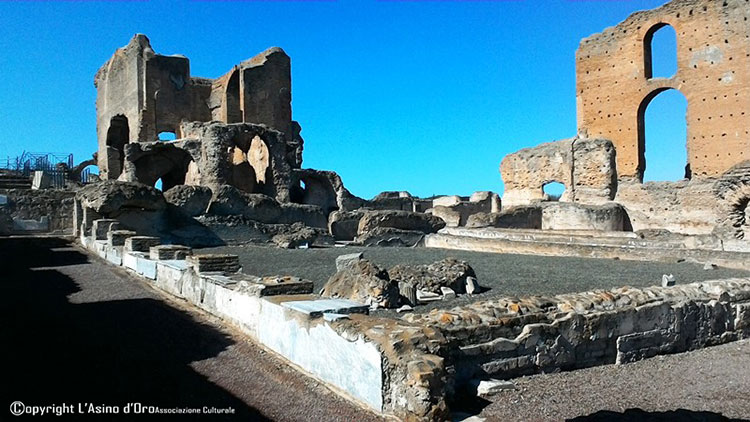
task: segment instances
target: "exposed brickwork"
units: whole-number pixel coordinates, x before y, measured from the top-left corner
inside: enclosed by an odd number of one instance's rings
[[[720,175],[734,165],[747,159],[750,155],[750,28],[750,0],[675,0],[659,8],[635,13],[622,23],[582,40],[576,55],[577,71],[577,102],[579,131],[588,135],[613,140],[617,153],[617,171],[620,178],[640,178],[645,167],[642,120],[646,107],[655,96],[667,89],[678,89],[687,98],[687,139],[688,161],[693,175],[697,177]],[[654,32],[667,23],[676,30],[678,71],[670,78],[648,78],[650,39]]]

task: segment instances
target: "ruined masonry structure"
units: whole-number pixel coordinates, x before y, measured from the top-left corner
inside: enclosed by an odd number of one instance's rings
[[[651,100],[665,90],[676,89],[686,96],[688,105],[687,118],[688,125],[687,144],[689,167],[694,176],[719,176],[737,163],[750,159],[750,80],[750,4],[744,0],[710,1],[683,0],[671,2],[658,9],[635,13],[619,25],[584,39],[576,53],[578,129],[594,138],[605,138],[612,141],[617,151],[617,169],[619,178],[642,178],[645,167],[644,113]],[[666,25],[672,26],[676,30],[678,70],[671,78],[651,78],[651,41],[654,33]]]
[[[504,207],[523,206],[546,200],[543,188],[547,183],[560,182],[566,186],[561,200],[584,207],[614,201],[627,210],[626,230],[656,229],[688,234],[714,234],[747,239],[750,164],[750,3],[746,0],[674,0],[659,8],[635,13],[618,25],[582,40],[576,55],[578,134],[575,138],[544,144],[508,155],[501,164],[501,172],[506,188],[503,198]],[[649,146],[644,134],[644,116],[647,106],[659,93],[672,89],[679,90],[687,99],[687,161],[684,181],[642,183],[646,167],[645,152]],[[651,40],[655,32],[666,25],[674,27],[677,39],[677,72],[669,78],[652,78]]]
[[[248,193],[263,193],[283,201],[289,201],[293,170],[300,167],[303,142],[300,136],[300,126],[292,120],[290,58],[279,48],[271,48],[231,69],[227,74],[215,80],[190,76],[189,60],[183,56],[163,56],[155,53],[146,36],[137,33],[125,47],[118,49],[96,74],[97,100],[98,164],[102,178],[136,181],[152,186],[161,178],[164,190],[181,184],[213,186],[228,184]],[[159,142],[159,134],[171,132],[177,141]]]

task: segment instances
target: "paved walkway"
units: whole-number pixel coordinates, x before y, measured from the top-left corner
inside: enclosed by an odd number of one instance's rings
[[[310,378],[301,375],[235,332],[222,328],[216,319],[191,309],[176,299],[167,298],[118,268],[114,268],[86,255],[66,240],[54,238],[0,238],[0,339],[0,393],[3,408],[0,412],[0,420],[10,420],[10,403],[21,400],[26,406],[39,406],[69,404],[92,403],[96,405],[119,406],[120,415],[94,415],[96,420],[134,420],[155,418],[145,415],[122,414],[125,404],[135,403],[167,409],[198,408],[234,409],[234,414],[180,415],[180,419],[263,421],[364,421],[380,419],[340,398]],[[81,416],[77,414],[68,419],[80,420]],[[170,418],[165,414],[155,419]]]

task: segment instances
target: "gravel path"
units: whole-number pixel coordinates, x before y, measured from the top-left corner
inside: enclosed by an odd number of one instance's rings
[[[661,356],[626,365],[607,365],[570,372],[529,376],[513,380],[517,390],[507,390],[491,398],[479,416],[489,421],[555,421],[570,420],[579,422],[608,421],[701,421],[750,420],[750,339],[723,345],[680,354]]]
[[[233,246],[202,249],[205,253],[230,253],[239,255],[244,272],[255,275],[293,275],[309,279],[315,283],[315,292],[319,291],[327,279],[335,273],[335,258],[339,255],[362,251],[366,258],[387,269],[400,263],[426,264],[448,257],[453,257],[467,261],[476,271],[480,284],[491,289],[480,295],[471,296],[465,295],[451,302],[439,302],[426,306],[419,306],[416,311],[425,311],[438,306],[456,306],[470,301],[500,296],[512,296],[538,294],[545,295],[585,291],[598,288],[610,288],[628,285],[636,287],[660,284],[662,274],[674,274],[678,283],[684,283],[732,277],[749,277],[750,272],[723,268],[704,270],[702,265],[687,262],[677,263],[645,262],[619,260],[498,254],[429,248],[367,248],[355,247],[288,250],[261,246]]]
[[[65,240],[52,238],[0,238],[0,261],[4,265],[0,283],[0,332],[3,346],[0,350],[1,398],[0,420],[12,420],[9,411],[10,403],[17,400],[27,405],[40,405],[90,403],[121,406],[131,402],[171,408],[231,407],[236,411],[233,415],[180,416],[179,420],[308,421],[378,421],[382,419],[337,396],[311,378],[304,376],[235,331],[223,328],[220,321],[178,300],[169,298],[122,270],[105,264],[97,258],[90,258]],[[97,420],[140,420],[149,415],[108,415],[91,418]],[[73,415],[69,420],[81,420],[83,415]]]

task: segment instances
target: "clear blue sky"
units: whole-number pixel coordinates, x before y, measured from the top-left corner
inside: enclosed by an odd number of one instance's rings
[[[304,167],[336,170],[353,193],[368,198],[383,190],[407,190],[416,195],[467,194],[477,190],[503,191],[498,167],[503,156],[519,149],[576,134],[574,53],[582,38],[616,24],[635,11],[659,6],[663,0],[599,1],[526,0],[510,1],[338,1],[282,1],[0,2],[0,102],[3,106],[0,156],[14,156],[27,151],[73,152],[78,163],[96,150],[94,74],[118,47],[124,46],[135,33],[147,33],[157,54],[184,54],[191,59],[191,75],[214,78],[225,73],[235,64],[273,45],[282,47],[292,57],[294,118],[301,123],[305,140]],[[662,153],[648,165],[669,164],[671,153]],[[677,146],[684,156],[684,132]]]

